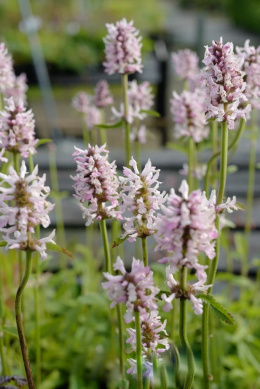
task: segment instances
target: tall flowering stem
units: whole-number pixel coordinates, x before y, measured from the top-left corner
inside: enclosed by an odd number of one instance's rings
[[[255,173],[256,154],[257,138],[258,134],[257,123],[257,110],[254,108],[252,118],[252,128],[251,137],[250,152],[249,171],[248,184],[247,201],[246,218],[245,229],[246,251],[245,255],[242,261],[242,275],[247,277],[248,269],[248,263],[250,243],[251,222],[252,214],[252,210],[254,193]]]
[[[180,327],[179,332],[181,341],[187,352],[188,362],[188,373],[186,377],[183,389],[191,389],[192,387],[195,371],[194,358],[193,354],[192,349],[188,340],[187,333],[187,299],[180,299],[180,321],[179,323]],[[180,286],[182,290],[186,290],[187,280],[187,267],[183,266],[180,272]]]
[[[123,74],[122,79],[123,97],[124,109],[124,113],[125,121],[124,119],[125,139],[125,145],[126,161],[126,165],[128,168],[131,157],[131,150],[130,131],[130,124],[128,121],[128,112],[129,108],[128,97],[128,74]]]
[[[110,252],[110,248],[109,246],[107,232],[106,223],[105,219],[101,220],[100,221],[100,227],[103,245],[105,258],[105,271],[110,273],[111,275],[112,271],[111,256]]]
[[[205,177],[204,182],[204,187],[206,194],[207,198],[209,196],[210,186],[210,170],[212,166],[212,165],[221,154],[221,151],[218,151],[211,157],[207,164],[207,168]],[[240,119],[240,124],[235,136],[232,141],[228,147],[228,151],[235,149],[238,144],[241,137],[243,133],[245,126],[245,121],[244,119]]]
[[[142,245],[143,257],[143,261],[145,266],[148,266],[148,255],[147,242],[147,238],[145,237],[146,238],[142,238]]]
[[[32,373],[29,358],[23,326],[21,304],[22,306],[22,295],[30,276],[32,268],[32,253],[29,249],[26,252],[26,264],[25,273],[17,292],[15,302],[15,308],[16,320],[20,345],[24,363],[27,378],[29,389],[34,389],[34,385]]]
[[[135,318],[136,338],[136,352],[137,372],[137,387],[138,389],[142,389],[143,387],[142,374],[142,341],[141,332],[140,313],[138,309],[136,312],[135,310]]]

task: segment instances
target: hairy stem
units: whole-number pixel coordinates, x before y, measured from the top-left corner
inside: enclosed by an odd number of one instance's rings
[[[112,274],[112,270],[111,257],[109,245],[108,240],[106,224],[105,218],[100,221],[100,227],[103,245],[104,250],[105,262],[105,271],[110,273],[111,274]]]
[[[25,287],[28,281],[32,268],[32,251],[26,251],[26,264],[25,273],[17,292],[15,302],[15,310],[17,327],[20,344],[25,369],[27,378],[28,385],[29,389],[35,389],[34,385],[32,373],[29,358],[23,326],[22,319],[22,312],[21,308],[22,302],[22,295]]]
[[[195,372],[194,359],[193,353],[187,337],[187,300],[182,298],[180,300],[180,310],[179,333],[182,344],[185,348],[187,353],[188,365],[188,372],[185,381],[183,389],[191,389],[192,387]],[[180,272],[180,286],[182,290],[186,290],[187,278],[187,268],[183,266]]]
[[[129,162],[131,158],[131,151],[130,132],[130,125],[127,120],[128,120],[128,75],[125,73],[122,77],[123,98],[124,108],[124,119],[125,139],[125,146],[126,160],[126,164],[127,168],[129,166]]]
[[[145,266],[148,266],[148,255],[147,242],[147,238],[141,238],[142,240],[142,247],[143,257],[143,261]]]
[[[135,317],[136,337],[136,351],[137,371],[137,388],[139,389],[143,389],[142,370],[142,346],[141,335],[141,331],[140,314],[138,310],[135,313]]]

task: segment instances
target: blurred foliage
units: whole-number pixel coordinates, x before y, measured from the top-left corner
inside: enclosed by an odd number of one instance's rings
[[[237,26],[241,27],[251,32],[260,34],[260,4],[259,0],[249,0],[245,1],[241,0],[228,0],[228,9],[229,15]]]
[[[152,44],[149,38],[150,33],[155,33],[163,29],[164,19],[164,12],[160,0],[136,0],[119,2],[115,0],[54,0],[31,0],[33,14],[41,19],[42,24],[39,30],[39,35],[46,60],[53,71],[58,70],[64,70],[78,73],[83,71],[87,65],[95,65],[101,63],[104,57],[104,47],[103,38],[107,32],[105,23],[113,23],[126,16],[128,20],[134,20],[135,25],[144,36],[143,43],[143,54],[152,50]],[[31,54],[27,37],[20,29],[21,16],[18,0],[2,0],[0,4],[0,38],[6,42],[13,55],[16,65],[31,62]],[[141,7],[142,12],[138,12]]]

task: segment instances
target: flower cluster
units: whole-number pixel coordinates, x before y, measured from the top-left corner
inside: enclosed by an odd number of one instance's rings
[[[239,104],[247,101],[245,93],[246,84],[243,78],[245,74],[241,69],[244,61],[242,57],[234,54],[233,49],[233,44],[229,42],[223,45],[222,37],[219,42],[215,41],[214,40],[211,47],[206,46],[205,56],[203,62],[206,65],[202,72],[202,79],[204,80],[207,93],[207,97],[206,101],[207,107],[207,119],[212,118],[221,122],[227,122],[229,129],[234,129],[234,125],[235,119],[241,117],[245,119],[247,114],[251,108],[248,104],[244,109],[239,109]]]
[[[246,40],[244,47],[237,47],[236,50],[238,55],[244,59],[243,69],[245,72],[246,81],[247,85],[246,84],[245,94],[253,108],[260,109],[260,45],[256,49],[254,46],[250,46],[250,41]]]
[[[153,273],[148,266],[144,266],[143,262],[134,258],[133,259],[131,271],[127,273],[122,260],[118,257],[114,265],[114,270],[122,273],[119,275],[112,275],[109,273],[103,273],[107,281],[101,284],[108,293],[109,299],[112,301],[111,308],[119,303],[123,303],[126,305],[127,311],[124,317],[126,322],[129,323],[134,320],[134,312],[139,311],[141,320],[146,316],[146,312],[150,310],[157,310],[157,305],[155,301],[155,297],[159,290],[158,288],[154,286]]]
[[[155,232],[156,216],[156,211],[160,209],[166,198],[165,192],[161,193],[158,190],[159,184],[158,180],[159,170],[152,166],[150,159],[146,164],[142,172],[139,172],[136,161],[132,158],[129,163],[133,170],[126,167],[123,168],[124,177],[120,177],[122,191],[121,195],[122,201],[121,212],[130,211],[134,216],[125,219],[126,221],[123,226],[125,232],[122,237],[123,238],[128,237],[128,241],[135,241],[137,237],[144,238],[154,233]]]
[[[175,124],[174,133],[176,138],[179,138],[183,136],[188,137],[192,137],[196,143],[200,142],[208,137],[209,129],[206,125],[205,106],[205,96],[203,92],[196,88],[194,92],[183,91],[179,96],[176,92],[173,92],[173,98],[170,100],[171,104],[171,112],[173,116],[173,120]]]
[[[149,313],[147,311],[143,316],[141,324],[142,357],[144,374],[142,375],[152,378],[153,372],[152,363],[148,360],[154,356],[158,357],[162,353],[169,349],[169,345],[167,337],[166,326],[166,319],[162,324],[161,319],[158,311],[154,310]],[[132,350],[136,352],[136,331],[132,328],[128,328],[127,330],[130,336],[126,341],[127,343],[131,344]],[[136,375],[136,360],[132,359],[128,359],[130,366],[127,372],[129,374]]]
[[[14,152],[19,152],[25,159],[31,154],[35,154],[36,152],[35,146],[38,141],[35,137],[35,122],[33,114],[31,110],[26,111],[26,110],[22,102],[16,105],[12,97],[8,99],[5,99],[6,103],[4,111],[0,111],[0,133],[1,147],[6,150]]]
[[[35,231],[35,227],[40,224],[45,228],[50,225],[50,219],[48,214],[55,206],[46,200],[50,190],[45,184],[46,176],[39,178],[37,165],[31,174],[27,176],[27,168],[23,160],[19,174],[10,166],[9,175],[0,173],[0,177],[2,181],[0,189],[0,230],[2,233],[2,238],[7,244],[6,249],[15,249],[37,251],[40,253],[42,259],[46,259],[46,243],[51,242],[53,243],[54,231],[46,238],[38,239],[32,235]]]
[[[105,46],[105,50],[106,60],[103,64],[105,68],[105,72],[110,75],[116,73],[125,74],[137,72],[142,72],[141,51],[141,37],[137,37],[139,33],[133,25],[133,20],[129,24],[124,18],[120,21],[116,22],[116,24],[106,24],[108,35],[104,38]]]
[[[13,87],[14,76],[13,71],[13,63],[12,59],[7,50],[4,43],[0,43],[0,93],[5,95],[6,90]]]
[[[128,112],[127,117],[125,117],[124,107],[121,103],[119,112],[115,107],[112,107],[112,111],[115,118],[124,118],[128,123],[132,124],[135,119],[143,120],[147,117],[147,113],[141,111],[151,109],[153,102],[154,96],[149,82],[145,82],[138,84],[136,80],[129,82],[127,94],[128,94]]]
[[[28,89],[27,80],[27,76],[23,73],[18,76],[14,76],[12,87],[11,87],[6,90],[6,97],[12,97],[14,101],[15,104],[18,105],[22,103],[25,105],[27,101],[26,93]]]
[[[198,265],[197,268],[196,275],[199,281],[193,284],[188,284],[184,291],[179,284],[175,279],[173,274],[176,272],[176,268],[173,268],[170,266],[166,268],[166,273],[167,281],[166,283],[170,290],[171,294],[168,296],[164,293],[161,297],[164,302],[166,303],[163,309],[164,311],[169,312],[173,308],[172,301],[176,298],[190,300],[193,305],[194,314],[198,315],[202,314],[203,310],[203,304],[201,299],[196,297],[196,294],[202,292],[207,291],[212,285],[205,285],[206,279],[207,281],[207,276],[205,270],[207,266]]]
[[[95,125],[100,124],[102,119],[100,109],[93,105],[89,105],[88,110],[84,118],[86,125],[87,130],[91,131],[95,126]]]
[[[204,175],[205,176],[207,169],[207,165],[205,164],[200,164],[193,168],[192,172],[192,176],[198,179],[199,180],[203,179]],[[189,168],[187,163],[185,163],[184,162],[183,167],[179,172],[181,174],[187,176]]]
[[[198,77],[199,71],[198,65],[199,59],[196,53],[188,49],[184,49],[172,54],[172,62],[176,73],[178,77],[184,80],[193,81]]]
[[[104,108],[109,105],[113,104],[113,97],[111,93],[110,94],[109,86],[106,80],[100,80],[97,84],[95,89],[94,102],[95,106],[98,108]]]
[[[71,177],[75,182],[74,186],[76,193],[75,198],[76,198],[80,207],[83,212],[83,217],[87,218],[86,225],[90,225],[94,219],[100,220],[110,218],[120,217],[119,213],[116,209],[118,205],[118,200],[119,196],[117,190],[119,184],[116,174],[116,169],[115,160],[112,164],[108,162],[108,152],[105,148],[105,144],[101,147],[88,145],[88,147],[85,151],[75,147],[75,151],[73,155],[77,164],[77,174],[75,177]],[[106,205],[109,201],[110,205]]]
[[[146,126],[144,125],[140,125],[140,127],[132,127],[132,130],[130,134],[130,140],[134,142],[138,142],[141,144],[145,144],[147,140],[147,133]]]
[[[171,262],[173,266],[179,268],[183,266],[195,269],[198,264],[198,256],[200,252],[204,252],[212,260],[215,256],[215,240],[217,237],[217,231],[215,225],[216,212],[215,207],[210,206],[209,202],[200,190],[193,191],[190,195],[188,185],[186,181],[182,181],[179,191],[182,196],[178,196],[173,188],[167,200],[167,206],[162,206],[163,215],[158,215],[155,238],[157,242],[156,250],[165,250],[172,255],[159,261],[163,263]]]
[[[77,111],[84,114],[88,113],[89,106],[91,105],[92,101],[92,97],[88,94],[84,92],[78,92],[74,97],[72,101],[72,107]]]

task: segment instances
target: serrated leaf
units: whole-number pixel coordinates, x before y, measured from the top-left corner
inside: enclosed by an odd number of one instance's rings
[[[145,113],[149,116],[156,117],[158,118],[161,117],[160,113],[154,110],[140,110],[140,113]]]
[[[235,321],[231,314],[227,311],[225,307],[224,307],[218,302],[217,302],[213,296],[209,294],[200,293],[196,296],[209,304],[210,304],[211,309],[213,310],[220,319],[230,325],[234,325],[235,323]]]
[[[128,237],[127,235],[125,238],[120,238],[120,237],[114,240],[114,242],[112,248],[114,248],[122,244]]]
[[[245,211],[246,209],[246,205],[244,205],[244,204],[240,202],[236,202],[235,205],[239,210]]]
[[[70,251],[60,246],[55,243],[52,243],[50,242],[46,244],[47,249],[53,251],[54,251],[68,255],[70,258],[74,258],[74,257]]]
[[[0,241],[0,247],[5,247],[7,244],[8,243],[4,241]]]
[[[121,120],[113,124],[99,124],[95,125],[95,127],[103,129],[108,129],[117,128],[121,127],[124,123],[124,121],[122,118]]]
[[[166,147],[180,152],[187,154],[188,150],[187,147],[183,146],[179,144],[177,144],[173,142],[167,142]]]
[[[3,329],[3,331],[9,335],[13,336],[18,338],[18,335],[17,328],[12,326],[4,326]]]
[[[38,140],[38,141],[35,146],[36,148],[40,146],[41,145],[52,142],[52,140],[50,139],[42,139]]]

